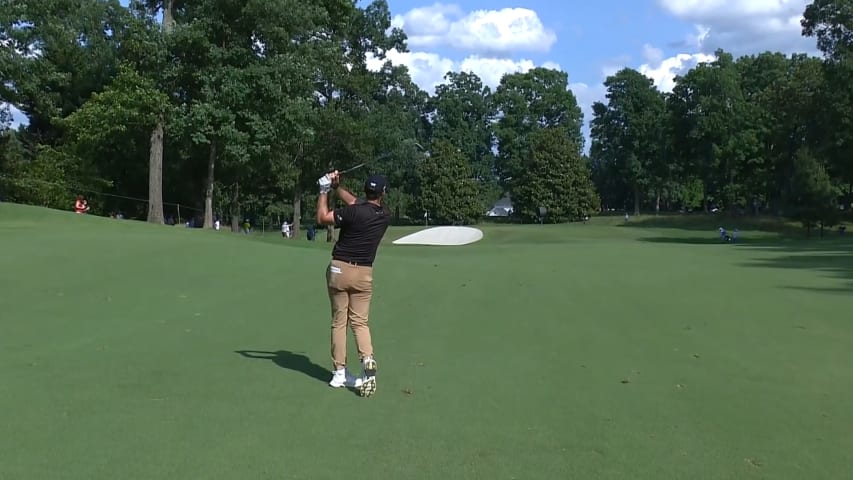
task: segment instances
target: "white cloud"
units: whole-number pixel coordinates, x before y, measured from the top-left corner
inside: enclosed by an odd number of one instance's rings
[[[713,54],[696,53],[694,54],[680,54],[653,62],[642,64],[638,69],[639,72],[652,79],[654,83],[661,91],[670,92],[675,84],[674,76],[685,73],[690,69],[700,63],[712,62],[715,58]]]
[[[808,1],[804,0],[659,0],[661,6],[672,14],[691,21],[700,21],[710,19],[728,19],[761,16],[782,16],[799,15],[803,12]]]
[[[431,6],[415,8],[402,15],[395,16],[392,21],[393,26],[402,28],[407,34],[409,46],[414,49],[429,47],[445,46],[466,51],[493,55],[515,52],[544,52],[549,50],[557,40],[555,32],[545,27],[535,11],[523,8],[504,8],[500,10],[477,10],[465,14],[459,6],[438,3]]]
[[[663,51],[649,44],[644,44],[642,54],[644,60],[649,63],[658,63],[662,61],[664,57]]]
[[[682,20],[693,24],[694,31],[676,45],[682,51],[666,58],[662,50],[648,44],[643,46],[643,64],[637,69],[653,80],[660,90],[672,91],[675,76],[685,73],[699,63],[710,62],[715,59],[714,52],[717,48],[722,48],[736,56],[756,53],[767,50],[789,53],[796,51],[815,53],[815,40],[804,38],[801,34],[800,21],[808,0],[657,0],[659,5],[668,13]]]
[[[404,65],[408,68],[410,76],[415,83],[430,94],[434,94],[435,87],[445,82],[444,76],[451,71],[458,72],[462,71],[475,73],[482,80],[484,84],[494,88],[498,85],[502,77],[508,73],[525,72],[537,67],[534,61],[527,59],[519,59],[488,57],[482,57],[475,55],[470,55],[458,61],[430,52],[399,52],[395,50],[386,52],[386,60],[381,60],[368,56],[368,68],[375,71],[379,69],[385,61],[389,60],[395,65]],[[538,66],[549,68],[560,69],[560,65],[552,62],[546,62]]]
[[[800,21],[809,0],[658,0],[659,5],[668,13],[682,20],[693,23],[698,33],[690,38],[684,44],[697,47],[699,51],[710,53],[719,47],[738,55],[766,50],[788,52],[797,51],[815,53],[815,40],[802,36]]]

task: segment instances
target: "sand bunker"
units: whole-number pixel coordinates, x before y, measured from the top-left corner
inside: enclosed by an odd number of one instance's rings
[[[402,245],[430,245],[451,246],[464,245],[476,242],[482,239],[483,235],[482,231],[476,228],[469,227],[447,226],[436,227],[428,228],[401,238],[394,241],[393,244]]]

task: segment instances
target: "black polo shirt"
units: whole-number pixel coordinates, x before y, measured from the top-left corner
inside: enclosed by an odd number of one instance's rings
[[[382,206],[360,200],[355,203],[334,210],[334,222],[336,228],[340,229],[339,237],[332,251],[332,258],[338,260],[359,265],[372,266],[378,247],[390,223],[390,212]]]

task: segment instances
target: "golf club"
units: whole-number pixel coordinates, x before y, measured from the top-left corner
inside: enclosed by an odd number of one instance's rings
[[[364,166],[365,164],[363,163],[361,163],[357,165],[345,170],[339,171],[339,174],[343,174],[348,173]]]

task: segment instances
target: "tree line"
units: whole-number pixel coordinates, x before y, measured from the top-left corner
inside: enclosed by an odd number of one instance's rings
[[[853,202],[853,166],[847,153],[852,136],[851,0],[818,0],[807,6],[802,34],[816,39],[823,58],[769,52],[736,58],[721,49],[712,63],[700,64],[678,78],[673,92],[663,93],[638,71],[626,68],[606,79],[607,99],[592,106],[590,154],[584,154],[584,117],[563,71],[541,68],[505,75],[493,90],[471,72],[449,72],[432,95],[415,85],[405,67],[386,62],[377,70],[368,64],[390,50],[407,51],[405,32],[391,26],[391,14],[384,0],[360,7],[353,0],[132,0],[126,8],[116,0],[44,0],[37,2],[0,0],[0,98],[27,114],[30,123],[12,130],[8,111],[0,113],[0,195],[4,200],[68,209],[76,193],[87,192],[93,212],[124,211],[127,216],[163,224],[176,203],[198,211],[206,228],[220,215],[236,230],[245,215],[289,216],[297,227],[314,200],[316,179],[325,171],[366,164],[345,179],[354,190],[369,171],[385,172],[392,188],[387,201],[397,221],[421,221],[426,211],[433,223],[476,223],[499,197],[509,195],[519,221],[539,221],[540,207],[546,207],[545,222],[572,221],[604,211],[672,211],[688,209],[779,213],[811,223],[837,221],[840,206]]]

